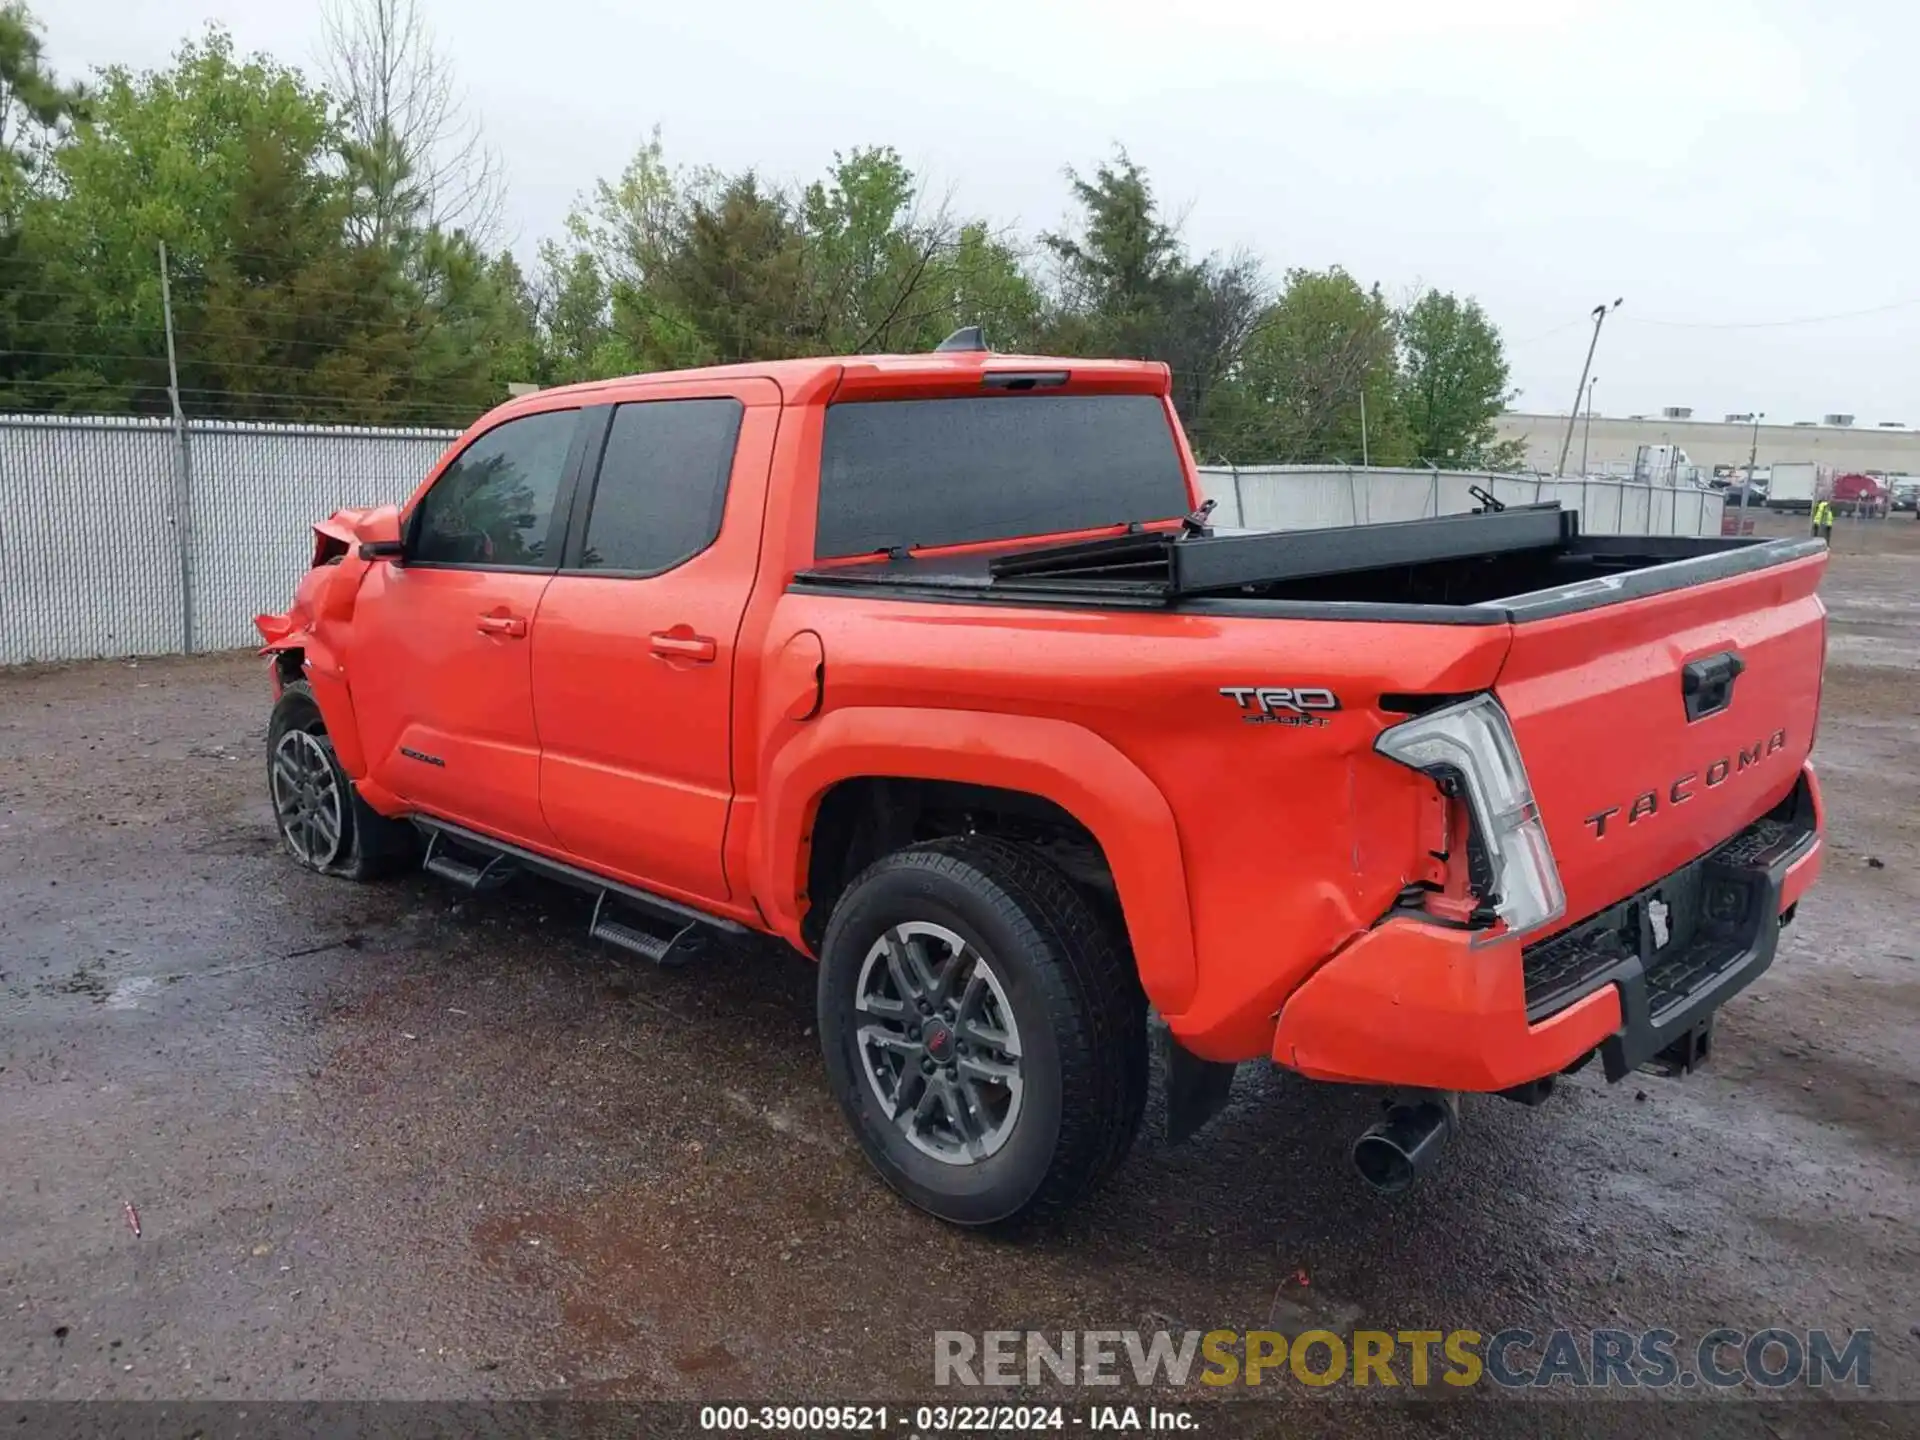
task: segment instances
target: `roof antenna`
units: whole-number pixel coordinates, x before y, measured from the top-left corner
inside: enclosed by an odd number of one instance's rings
[[[977,325],[958,328],[935,347],[935,353],[968,352],[987,352],[989,348],[985,340],[982,327]]]

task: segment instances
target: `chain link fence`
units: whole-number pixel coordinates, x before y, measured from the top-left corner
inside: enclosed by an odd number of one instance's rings
[[[1621,481],[1416,469],[1304,466],[1202,467],[1202,483],[1215,502],[1214,523],[1251,529],[1303,529],[1409,520],[1469,512],[1482,503],[1472,492],[1476,487],[1508,505],[1556,502],[1579,512],[1584,534],[1720,535],[1724,496],[1707,490]]]
[[[343,507],[400,502],[460,432],[191,421],[179,432],[168,419],[0,416],[0,664],[235,648],[255,643],[254,614],[283,609],[312,554],[308,523]],[[1510,504],[1554,499],[1581,510],[1583,528],[1594,533],[1719,534],[1721,497],[1698,491],[1603,481],[1561,481],[1473,473],[1297,467],[1203,468],[1202,481],[1221,526],[1288,530],[1398,520],[1471,510],[1476,484]]]
[[[308,522],[343,506],[396,503],[407,496],[459,432],[189,421],[181,433],[161,419],[0,416],[0,664],[244,647],[257,641],[253,615],[283,609],[313,553]]]

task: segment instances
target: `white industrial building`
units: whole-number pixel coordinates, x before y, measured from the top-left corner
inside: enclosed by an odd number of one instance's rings
[[[1677,446],[1702,471],[1745,466],[1755,448],[1756,432],[1750,417],[1696,418],[1691,410],[1675,406],[1656,415],[1626,417],[1593,415],[1589,430],[1586,416],[1576,417],[1566,473],[1579,474],[1584,442],[1589,473],[1630,474],[1641,446]],[[1810,461],[1829,467],[1835,473],[1920,474],[1920,431],[1895,422],[1860,424],[1850,415],[1830,415],[1818,423],[1776,424],[1762,419],[1757,432],[1757,464],[1763,470],[1778,462]],[[1567,434],[1568,416],[1508,411],[1496,421],[1500,438],[1524,441],[1526,468],[1553,473]]]

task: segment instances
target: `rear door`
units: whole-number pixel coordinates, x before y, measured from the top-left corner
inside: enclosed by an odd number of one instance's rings
[[[564,493],[581,411],[565,408],[510,418],[469,440],[408,514],[404,562],[374,567],[357,603],[348,681],[362,728],[372,777],[417,808],[523,844],[551,849],[555,839],[540,813],[530,656],[537,610],[557,564],[565,533]]]
[[[771,381],[749,379],[722,384],[649,386],[643,399],[596,409],[593,422],[598,437],[584,470],[563,565],[542,598],[532,652],[534,708],[542,740],[540,787],[544,816],[568,850],[605,874],[694,902],[723,902],[730,896],[721,858],[733,789],[731,712],[737,637],[757,566],[768,468],[779,416],[780,392]]]
[[[1791,791],[1814,739],[1824,658],[1825,609],[1814,590],[1825,566],[1822,553],[1667,592],[1622,598],[1618,588],[1548,603],[1550,613],[1531,618],[1525,601],[1516,602],[1513,641],[1495,688],[1511,719],[1567,893],[1567,919],[1579,920],[1681,868],[1758,818]],[[1657,569],[1622,578],[1622,586],[1659,582]]]

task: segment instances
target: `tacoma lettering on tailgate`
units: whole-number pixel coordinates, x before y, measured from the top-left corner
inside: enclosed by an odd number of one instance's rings
[[[1757,767],[1765,757],[1785,748],[1787,741],[1786,729],[1777,729],[1763,741],[1757,741],[1750,747],[1743,746],[1736,754],[1717,758],[1703,770],[1690,770],[1674,778],[1664,789],[1649,789],[1636,796],[1625,809],[1628,824],[1635,824],[1658,813],[1663,804],[1669,808],[1682,804],[1693,797],[1696,784],[1715,789],[1734,777]],[[1622,813],[1623,806],[1614,806],[1586,817],[1582,823],[1592,828],[1594,839],[1605,837],[1609,819]]]

